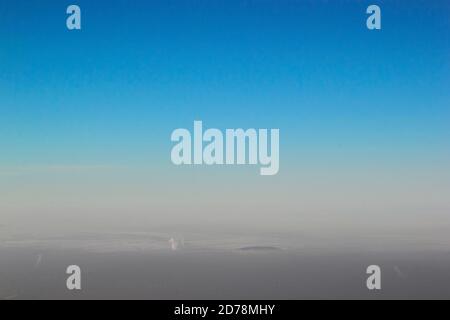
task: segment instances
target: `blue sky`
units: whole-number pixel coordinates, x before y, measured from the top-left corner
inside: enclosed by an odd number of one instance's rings
[[[281,128],[281,177],[288,177],[292,172],[329,170],[350,175],[360,168],[394,169],[405,167],[413,172],[433,170],[436,177],[449,167],[450,63],[450,4],[446,1],[222,1],[34,1],[4,1],[0,6],[0,164],[3,168],[26,166],[93,166],[123,166],[173,169],[170,162],[170,132],[179,127],[191,128],[194,120],[203,120],[205,126],[223,128]],[[65,25],[66,7],[76,3],[82,8],[82,31],[68,31]],[[382,12],[382,31],[369,31],[366,27],[366,7],[374,3],[380,5]]]

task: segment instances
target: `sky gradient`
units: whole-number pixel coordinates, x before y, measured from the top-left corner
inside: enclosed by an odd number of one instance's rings
[[[351,230],[396,227],[412,231],[423,230],[432,236],[437,229],[450,230],[450,127],[450,3],[446,1],[205,1],[87,1],[17,0],[1,2],[0,10],[0,218],[7,224],[60,227],[70,225],[86,228],[106,224],[136,228],[161,224],[259,224],[261,228],[304,228],[318,233],[342,227]],[[170,133],[177,128],[192,128],[194,120],[201,120],[209,128],[280,128],[280,173],[273,177],[260,177],[258,167],[175,167],[170,160]],[[82,31],[69,31],[66,27],[66,7],[71,4],[80,5],[82,12]],[[382,9],[382,31],[369,31],[366,27],[366,7],[375,3]]]

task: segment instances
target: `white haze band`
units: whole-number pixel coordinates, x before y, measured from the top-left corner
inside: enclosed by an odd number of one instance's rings
[[[244,131],[243,129],[226,129],[225,136],[225,140],[223,133],[218,129],[208,129],[203,133],[203,125],[202,121],[194,121],[194,128],[193,139],[189,130],[181,128],[173,131],[171,137],[171,142],[179,142],[172,148],[171,157],[172,162],[176,165],[189,165],[193,164],[198,165],[235,165],[254,165],[261,164],[260,175],[276,175],[279,170],[279,129],[270,129],[270,140],[269,142],[268,129],[248,129]]]

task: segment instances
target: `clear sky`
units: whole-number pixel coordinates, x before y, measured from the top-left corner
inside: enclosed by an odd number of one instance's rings
[[[120,225],[126,216],[139,222],[215,220],[248,217],[285,226],[316,224],[319,229],[337,221],[353,223],[356,215],[361,223],[375,215],[382,217],[382,226],[398,221],[393,214],[414,215],[417,225],[426,225],[427,215],[435,213],[443,218],[450,208],[450,1],[305,1],[271,0],[135,1],[125,0],[93,1],[15,0],[0,2],[0,216],[19,221],[48,218],[66,220],[69,215],[81,225],[88,225],[87,219],[114,220]],[[170,163],[171,131],[177,128],[192,128],[193,120],[202,120],[207,127],[226,128],[280,128],[280,173],[274,177],[260,177],[257,168],[197,168],[175,167]],[[382,8],[382,31],[369,31],[366,27],[366,6],[375,3]],[[66,7],[71,4],[80,5],[82,12],[82,31],[69,31],[66,27]]]

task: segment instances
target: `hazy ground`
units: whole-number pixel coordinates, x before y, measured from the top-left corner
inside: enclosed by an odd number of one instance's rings
[[[78,233],[68,236],[46,236],[2,233],[0,245],[0,299],[120,299],[292,299],[315,298],[427,298],[450,299],[450,252],[446,244],[409,242],[405,239],[363,237],[347,239],[343,237],[320,239],[296,233],[259,233],[254,235],[243,232],[214,232],[206,233],[190,231],[186,232],[120,232],[108,233],[100,232]],[[370,292],[365,288],[366,278],[365,269],[373,263],[382,267],[382,291]],[[66,288],[66,267],[74,263],[82,268],[82,292],[69,292]]]

